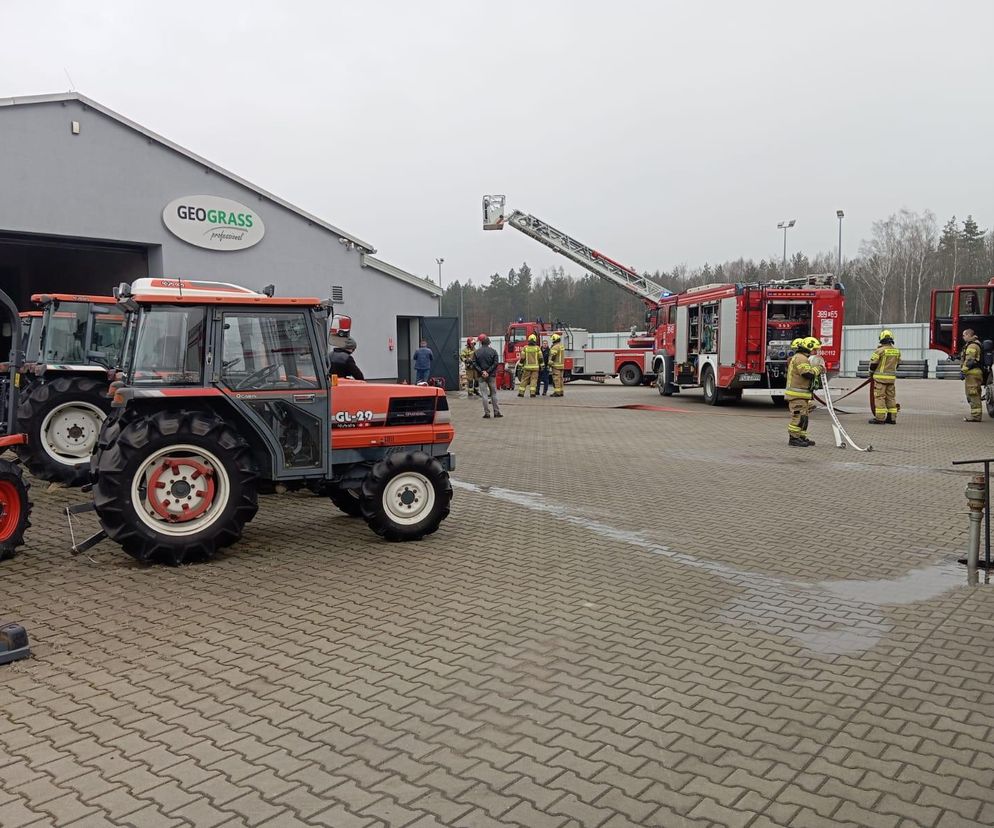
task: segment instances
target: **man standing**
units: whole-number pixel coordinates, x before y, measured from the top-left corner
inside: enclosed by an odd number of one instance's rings
[[[549,354],[549,363],[551,370],[553,386],[553,397],[563,397],[564,347],[561,341],[561,335],[558,333],[553,333],[551,337],[552,344]]]
[[[899,409],[896,400],[896,388],[897,370],[901,357],[901,351],[894,346],[893,334],[887,329],[880,333],[878,347],[870,357],[869,366],[873,382],[874,418],[868,421],[872,424],[896,424],[896,417]]]
[[[536,334],[529,334],[527,344],[523,347],[519,358],[522,368],[522,372],[518,390],[518,396],[524,398],[527,384],[530,397],[535,397],[537,393],[537,380],[541,355],[541,350],[537,343],[537,338]]]
[[[489,337],[485,334],[481,334],[477,339],[479,344],[473,356],[475,368],[480,378],[479,396],[481,397],[484,413],[483,418],[490,418],[488,399],[492,404],[495,418],[502,418],[497,399],[497,392],[495,376],[497,371],[499,360],[498,354],[490,345]]]
[[[965,344],[961,357],[961,374],[965,383],[965,394],[970,407],[970,417],[964,418],[964,422],[980,422],[982,418],[981,390],[983,383],[983,374],[982,347],[973,329],[965,329],[961,335]]]
[[[547,394],[550,381],[549,363],[550,353],[550,349],[548,341],[544,340],[541,346],[541,352],[538,382],[538,388],[543,396]]]
[[[807,427],[812,404],[814,382],[823,370],[820,366],[812,365],[809,361],[809,356],[822,346],[818,340],[812,336],[799,341],[795,340],[795,353],[788,363],[787,380],[785,395],[792,418],[788,424],[789,446],[796,447],[815,446],[815,442],[807,438]]]
[[[460,359],[465,367],[466,387],[468,397],[479,394],[477,383],[478,374],[475,367],[474,356],[474,339],[470,336],[466,341],[466,346],[460,353]]]
[[[420,383],[428,381],[432,365],[433,357],[433,353],[427,346],[427,341],[423,338],[420,342],[420,346],[414,353],[412,358],[416,373],[416,383]]]

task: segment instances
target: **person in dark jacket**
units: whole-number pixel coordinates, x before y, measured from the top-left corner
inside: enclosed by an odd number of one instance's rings
[[[548,342],[544,341],[541,347],[541,354],[539,366],[539,372],[537,388],[541,393],[541,395],[547,395],[550,379],[549,363],[550,353],[550,347]]]
[[[333,349],[329,356],[330,366],[330,373],[339,377],[350,377],[359,380],[364,380],[364,376],[354,359],[353,355],[354,347],[342,347]]]
[[[412,359],[416,374],[416,383],[428,382],[433,360],[433,353],[427,345],[427,341],[423,339],[420,342],[420,346],[414,353]]]
[[[496,376],[499,363],[498,353],[490,345],[489,337],[483,333],[478,337],[479,346],[474,353],[474,364],[479,376],[479,390],[484,412],[484,418],[490,418],[490,411],[488,405],[488,398],[492,403],[495,418],[502,418],[497,399]]]

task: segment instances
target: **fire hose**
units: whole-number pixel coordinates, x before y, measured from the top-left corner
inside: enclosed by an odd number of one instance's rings
[[[847,433],[839,420],[830,392],[828,378],[822,373],[823,380],[822,387],[824,400],[819,399],[825,406],[831,419],[834,438],[837,448],[844,448],[848,445],[860,452],[869,452],[873,450],[871,444],[864,448],[859,447]],[[813,357],[810,362],[816,364],[815,359],[820,361],[820,357]],[[859,390],[862,385],[853,390]],[[867,385],[870,380],[862,384]],[[825,367],[822,360],[821,365]]]

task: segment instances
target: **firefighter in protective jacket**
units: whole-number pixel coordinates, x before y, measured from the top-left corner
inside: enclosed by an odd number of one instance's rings
[[[471,337],[466,339],[466,345],[460,352],[460,359],[465,366],[466,388],[468,396],[479,395],[478,384],[478,376],[475,364],[475,353],[474,346],[475,340]]]
[[[878,347],[870,357],[869,366],[873,382],[874,418],[868,421],[872,424],[896,424],[896,419],[899,409],[896,399],[896,387],[897,371],[901,358],[901,351],[894,346],[893,334],[887,329],[880,333]]]
[[[816,445],[807,435],[809,416],[812,406],[814,383],[823,370],[821,366],[811,364],[809,358],[812,353],[821,347],[820,341],[813,337],[794,340],[792,345],[795,352],[788,364],[785,394],[791,416],[788,426],[789,446],[806,447]]]
[[[965,391],[967,400],[970,406],[970,417],[964,418],[964,422],[980,422],[982,418],[981,390],[983,383],[983,369],[982,348],[978,338],[972,329],[965,329],[962,335],[965,345],[962,352],[961,373],[965,383]]]
[[[530,398],[537,396],[537,381],[542,354],[535,334],[529,334],[526,346],[522,348],[519,360],[522,370],[518,391],[518,397],[524,397],[526,385],[528,389]]]
[[[553,387],[553,397],[564,397],[563,383],[564,363],[564,347],[559,333],[553,333],[551,337],[552,343],[549,354],[549,367],[552,375]]]

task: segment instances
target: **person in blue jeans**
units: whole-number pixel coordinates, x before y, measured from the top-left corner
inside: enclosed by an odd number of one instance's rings
[[[416,374],[416,383],[427,382],[430,374],[433,358],[433,352],[427,346],[427,341],[423,339],[420,342],[420,347],[415,351],[412,359],[413,361]]]

